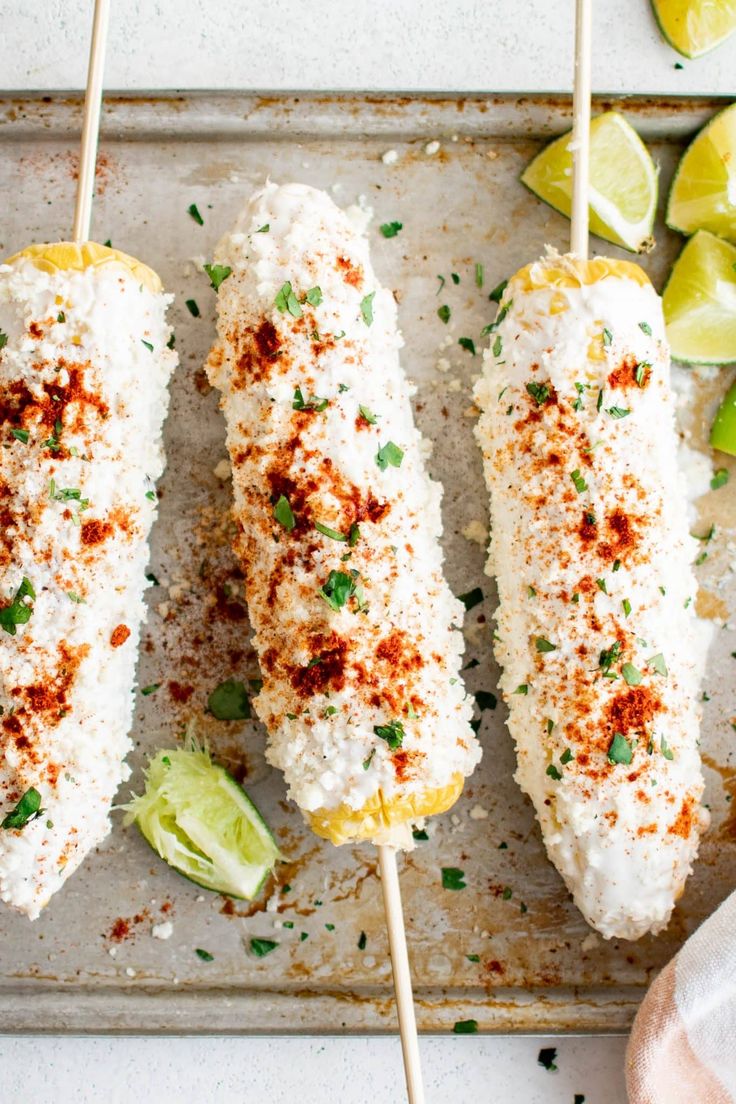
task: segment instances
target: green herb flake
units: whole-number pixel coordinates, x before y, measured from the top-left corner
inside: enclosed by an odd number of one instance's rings
[[[495,287],[489,294],[489,300],[499,304],[508,285],[508,281],[504,280]]]
[[[299,411],[306,410],[312,410],[316,412],[322,412],[328,407],[329,403],[328,399],[317,396],[312,396],[306,400],[300,387],[296,387],[294,391],[292,402],[292,408]]]
[[[466,337],[460,337],[458,340],[458,345],[473,356],[476,356],[476,348],[473,339]]]
[[[544,405],[549,399],[551,392],[550,388],[548,384],[541,384],[534,382],[530,382],[526,384],[526,391],[534,400],[538,406]]]
[[[315,286],[307,291],[304,300],[305,302],[314,307],[319,306],[323,301],[323,295],[320,286]]]
[[[0,351],[7,345],[8,341],[8,335],[1,330],[0,331]]]
[[[42,814],[40,792],[31,786],[23,795],[12,810],[6,815],[0,824],[0,828],[7,829],[20,830],[28,823]]]
[[[373,303],[376,292],[374,291],[363,297],[361,301],[360,306],[360,310],[363,321],[367,326],[371,326],[374,320],[373,309]]]
[[[207,701],[207,711],[218,720],[225,721],[243,720],[251,718],[251,711],[247,691],[242,681],[233,678],[229,678],[218,685],[209,695]]]
[[[384,238],[389,239],[396,237],[403,228],[403,223],[398,221],[392,221],[387,223],[381,224],[380,231]]]
[[[494,342],[492,349],[493,355],[497,358],[501,356],[503,347],[502,343],[502,339],[500,335],[497,335]]]
[[[647,660],[647,664],[657,673],[663,677],[668,678],[668,671],[664,657],[661,653],[659,653]]]
[[[596,584],[599,590],[605,594],[608,594],[607,589],[607,584],[605,578],[596,578]]]
[[[660,750],[663,756],[667,759],[671,761],[674,757],[673,753],[664,737],[662,737],[660,741]]]
[[[620,656],[622,644],[617,640],[607,649],[602,650],[599,656],[599,664],[604,674],[608,673],[613,665]]]
[[[276,503],[273,509],[273,515],[276,521],[289,532],[293,530],[296,523],[295,518],[288,499],[282,494]]]
[[[288,313],[297,319],[302,317],[302,310],[298,300],[294,292],[290,281],[286,281],[281,287],[276,296],[274,302],[275,307],[282,313]]]
[[[7,606],[0,608],[0,627],[11,636],[16,636],[16,626],[28,623],[32,614],[32,607],[25,602],[25,597],[35,601],[36,596],[35,591],[29,579],[25,575],[12,600]]]
[[[194,299],[188,299],[185,301],[185,305],[192,316],[196,318],[200,317],[201,313],[197,303]]]
[[[514,894],[510,886],[505,886],[503,888],[501,896],[503,900],[510,900]]]
[[[652,330],[650,325],[646,322],[639,322],[638,325],[642,332],[648,336],[652,336]]]
[[[331,570],[328,578],[319,591],[320,596],[326,601],[330,608],[337,612],[343,608],[355,593],[356,587],[356,576],[342,572]]]
[[[514,695],[528,696],[528,684],[520,684],[513,692]]]
[[[558,1068],[556,1064],[557,1050],[553,1047],[548,1047],[540,1049],[537,1060],[538,1064],[542,1066],[546,1071],[555,1072]]]
[[[608,407],[606,412],[613,418],[618,420],[627,417],[632,411],[628,408],[624,408],[617,406],[613,406],[609,408]]]
[[[727,484],[729,479],[729,473],[727,469],[723,468],[719,468],[715,472],[710,482],[710,486],[712,490],[716,490]]]
[[[562,774],[554,764],[550,764],[546,769],[546,774],[554,780],[557,781],[562,781]]]
[[[346,535],[319,522],[315,522],[314,525],[315,529],[323,535],[333,540],[341,542],[347,542],[348,538]]]
[[[366,771],[370,768],[371,764],[376,752],[376,748],[373,748],[366,759],[362,763],[363,770]]]
[[[195,222],[200,226],[204,226],[204,221],[200,213],[196,204],[192,203],[187,209],[188,213]]]
[[[66,323],[66,316],[64,311],[59,311],[57,315],[57,323]]]
[[[646,379],[646,374],[648,370],[651,370],[651,364],[645,360],[636,365],[634,376],[637,386],[643,387]]]
[[[480,963],[480,956],[477,954],[466,954],[466,959],[473,963]]]
[[[403,450],[391,441],[389,441],[384,445],[379,448],[375,458],[375,462],[381,471],[385,471],[389,465],[393,467],[400,468],[404,454]]]
[[[210,962],[214,961],[214,955],[204,949],[200,948],[196,948],[195,951],[196,955],[204,962]]]
[[[603,347],[607,348],[611,346],[613,338],[610,330],[604,327],[602,334]]]
[[[140,340],[142,340],[142,344],[152,353],[154,349],[154,348],[153,344],[143,339]]]
[[[578,494],[581,494],[588,490],[588,485],[579,469],[575,469],[570,473],[570,477],[575,487]]]
[[[260,938],[251,938],[249,942],[251,953],[256,957],[261,958],[270,954],[279,946],[278,942],[270,939]],[[306,934],[302,932],[302,937]]]
[[[478,1031],[478,1022],[474,1019],[468,1019],[466,1020],[456,1021],[453,1026],[453,1033],[460,1035],[476,1034]]]
[[[210,280],[211,287],[217,292],[224,281],[232,274],[232,267],[216,264],[212,265],[204,263],[203,268]]]
[[[161,687],[161,683],[157,683],[155,684],[151,684],[146,686],[141,689],[142,696],[149,696],[155,693]]]
[[[266,223],[259,228],[254,232],[258,233],[266,233],[270,231],[270,224]]]
[[[85,599],[75,592],[71,591],[66,592],[67,596],[73,603],[78,604],[86,604]]]
[[[403,723],[399,720],[393,720],[384,725],[373,726],[373,730],[376,735],[387,743],[388,747],[392,750],[402,747],[405,734]]]
[[[466,888],[464,871],[454,867],[441,867],[441,875],[442,887],[447,890],[458,891]]]
[[[454,285],[456,285],[456,286],[460,284],[460,276],[456,273],[452,272],[454,273],[451,273],[451,279]]]
[[[550,641],[543,637],[537,637],[535,641],[536,651],[539,653],[548,653],[556,650],[557,646],[551,643]]]
[[[483,602],[484,596],[480,587],[476,587],[471,590],[462,594],[458,595],[458,600],[464,605],[466,612]]]
[[[631,764],[633,756],[633,749],[631,744],[622,733],[618,732],[614,734],[608,749],[607,756],[608,760],[614,764]]]
[[[325,927],[327,931],[332,932],[335,930],[335,925],[331,923],[325,923]]]
[[[560,762],[562,765],[566,765],[575,758],[572,751],[570,748],[566,748],[560,756]]]
[[[622,664],[621,673],[624,680],[629,686],[638,686],[642,680],[642,674],[634,665],[629,662]]]
[[[480,289],[484,286],[484,268],[483,264],[476,262],[474,266],[475,278],[476,286]]]
[[[361,416],[368,424],[375,425],[377,424],[377,419],[376,417],[369,408],[363,405],[359,405],[359,411]]]
[[[429,837],[425,829],[415,829],[412,831],[412,835],[415,840],[421,842],[428,841]]]
[[[365,951],[367,944],[367,936],[365,931],[361,931],[357,944],[357,948],[361,951]]]
[[[30,436],[29,431],[24,429],[13,428],[11,431],[12,436],[23,443],[27,445]]]
[[[446,280],[441,274],[436,277],[439,282],[439,285],[436,294],[437,297],[441,291],[446,284]]]
[[[437,315],[443,323],[447,324],[449,322],[451,315],[451,309],[448,305],[444,304],[439,307],[437,311]]]

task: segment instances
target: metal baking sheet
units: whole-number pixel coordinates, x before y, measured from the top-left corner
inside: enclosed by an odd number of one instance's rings
[[[162,684],[157,693],[137,697],[132,786],[139,786],[144,753],[175,740],[191,719],[248,787],[273,827],[288,860],[261,898],[251,905],[203,893],[162,864],[133,829],[117,827],[33,925],[4,909],[0,915],[0,1006],[4,1031],[297,1032],[394,1030],[395,1018],[375,856],[370,846],[335,848],[311,836],[285,798],[282,778],[264,763],[264,734],[256,723],[219,723],[203,716],[207,694],[222,678],[256,676],[242,600],[242,579],[228,546],[229,482],[214,472],[225,456],[223,421],[200,368],[213,334],[214,297],[200,268],[248,194],[265,179],[298,179],[329,189],[341,205],[359,202],[374,209],[372,237],[376,268],[399,300],[407,369],[419,386],[414,408],[421,428],[434,444],[430,469],[443,483],[448,578],[457,594],[480,584],[487,598],[466,618],[467,655],[480,661],[467,674],[470,691],[495,691],[498,673],[491,656],[492,583],[483,576],[483,549],[465,535],[487,525],[486,494],[472,434],[471,383],[481,362],[456,344],[461,335],[475,338],[492,316],[487,291],[549,243],[564,248],[569,224],[522,189],[517,175],[541,142],[569,126],[570,100],[484,97],[276,96],[230,95],[106,98],[93,232],[156,267],[176,299],[172,312],[182,364],[173,383],[160,516],[153,538],[151,568],[161,585],[151,588],[138,685]],[[736,763],[730,718],[734,639],[728,628],[718,631],[709,666],[703,744],[713,825],[703,843],[700,861],[666,934],[634,944],[599,939],[584,923],[543,851],[529,803],[513,783],[514,758],[501,704],[481,717],[484,761],[455,810],[431,823],[428,840],[400,862],[420,1029],[447,1030],[456,1020],[474,1017],[483,1031],[619,1031],[627,1029],[649,980],[736,882]],[[20,99],[0,98],[0,177],[3,199],[0,254],[69,235],[81,105],[67,98]],[[648,140],[666,184],[683,143],[718,106],[717,102],[629,100],[619,104]],[[734,602],[727,531],[736,523],[735,479],[700,503],[700,524],[719,526],[701,574],[700,611],[726,622]],[[696,377],[688,417],[691,444],[702,448],[709,417],[730,376],[725,368],[712,379]],[[656,250],[643,261],[659,287],[679,242],[659,224]],[[441,866],[462,868],[468,888],[454,893],[441,887]],[[259,960],[247,949],[251,936],[277,939],[278,950]],[[391,219],[404,222],[400,236],[386,241],[376,227]],[[153,937],[152,927],[168,920],[174,928],[167,941]],[[442,302],[453,308],[449,327],[436,317]],[[186,211],[194,202],[205,219],[200,228]],[[474,283],[474,263],[484,265],[484,288]],[[191,317],[186,300],[195,299],[202,316]],[[202,962],[196,947],[215,956]]]

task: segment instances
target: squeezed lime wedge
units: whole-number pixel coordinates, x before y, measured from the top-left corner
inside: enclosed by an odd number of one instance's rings
[[[591,232],[604,239],[632,251],[642,251],[650,245],[658,194],[657,171],[646,147],[636,132],[622,115],[610,110],[591,121],[589,211]],[[572,132],[568,132],[547,145],[527,167],[521,177],[522,181],[535,195],[569,218],[572,206],[572,154],[569,148]]]
[[[676,171],[669,194],[666,218],[667,226],[688,235],[698,230],[707,230],[732,241],[736,241],[736,103],[716,114],[696,136],[683,154]]]
[[[663,36],[679,53],[691,59],[701,56],[723,42],[736,28],[736,0],[652,0],[653,10]]]
[[[706,231],[699,231],[688,241],[674,264],[663,294],[663,307],[668,341],[674,358],[693,364],[722,364],[736,361],[736,247]]]
[[[281,855],[271,832],[259,811],[243,789],[224,768],[214,763],[208,751],[190,740],[187,747],[160,750],[150,761],[145,773],[145,791],[126,805],[126,824],[135,823],[151,847],[174,869],[203,888],[235,897],[253,899]]]

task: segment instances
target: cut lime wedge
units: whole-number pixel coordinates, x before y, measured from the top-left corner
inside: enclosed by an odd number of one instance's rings
[[[714,448],[731,455],[736,456],[736,380],[728,391],[719,408],[711,430],[710,443]]]
[[[667,335],[674,358],[695,364],[718,364],[736,361],[736,247],[706,231],[699,231],[688,241],[674,265],[663,293],[663,305]]]
[[[671,228],[688,235],[702,228],[736,242],[736,103],[720,112],[698,133],[681,158],[674,177],[668,200],[666,222]]]
[[[697,58],[719,45],[736,29],[736,0],[652,0],[653,10],[663,36],[678,52],[689,58]]]
[[[151,760],[145,774],[145,791],[126,805],[126,825],[135,822],[148,843],[167,863],[189,879],[204,888],[231,896],[252,899],[281,856],[273,836],[258,810],[242,788],[224,769],[213,762],[208,751],[190,742],[189,747],[159,751]]]
[[[598,116],[591,123],[590,166],[590,231],[603,239],[635,252],[645,250],[650,243],[658,196],[657,172],[648,151],[636,132],[622,115],[612,111]],[[532,192],[562,214],[570,217],[572,204],[572,156],[569,146],[572,132],[568,132],[544,148],[525,169],[520,179]]]

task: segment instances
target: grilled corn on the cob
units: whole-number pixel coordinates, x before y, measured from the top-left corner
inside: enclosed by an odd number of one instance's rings
[[[33,918],[109,829],[109,808],[118,785],[128,772],[123,762],[128,747],[137,641],[143,617],[147,536],[156,512],[154,481],[162,470],[161,428],[168,400],[167,383],[177,357],[167,346],[170,332],[163,317],[167,301],[156,274],[132,258],[94,243],[32,246],[0,266],[0,433],[2,437],[0,589],[0,897]]]
[[[492,545],[488,568],[497,578],[499,593],[497,657],[503,668],[502,685],[518,755],[517,781],[533,800],[547,848],[586,919],[608,937],[634,938],[664,928],[694,860],[705,815],[699,806],[703,785],[698,748],[699,690],[706,640],[692,607],[696,590],[684,492],[677,472],[673,401],[660,301],[641,269],[631,263],[552,256],[524,269],[509,282],[475,397],[482,411],[477,431],[491,497]]]
[[[218,290],[219,338],[209,357],[209,378],[222,392],[233,472],[239,550],[246,574],[246,591],[264,683],[254,705],[270,733],[269,760],[284,771],[290,792],[316,832],[338,844],[352,838],[403,844],[411,821],[451,806],[481,754],[470,726],[471,706],[460,679],[462,609],[442,576],[440,489],[424,472],[420,436],[412,421],[409,386],[399,365],[400,339],[393,296],[375,280],[366,240],[324,193],[302,185],[269,186],[252,198],[233,233],[222,240],[216,260],[232,272]]]

